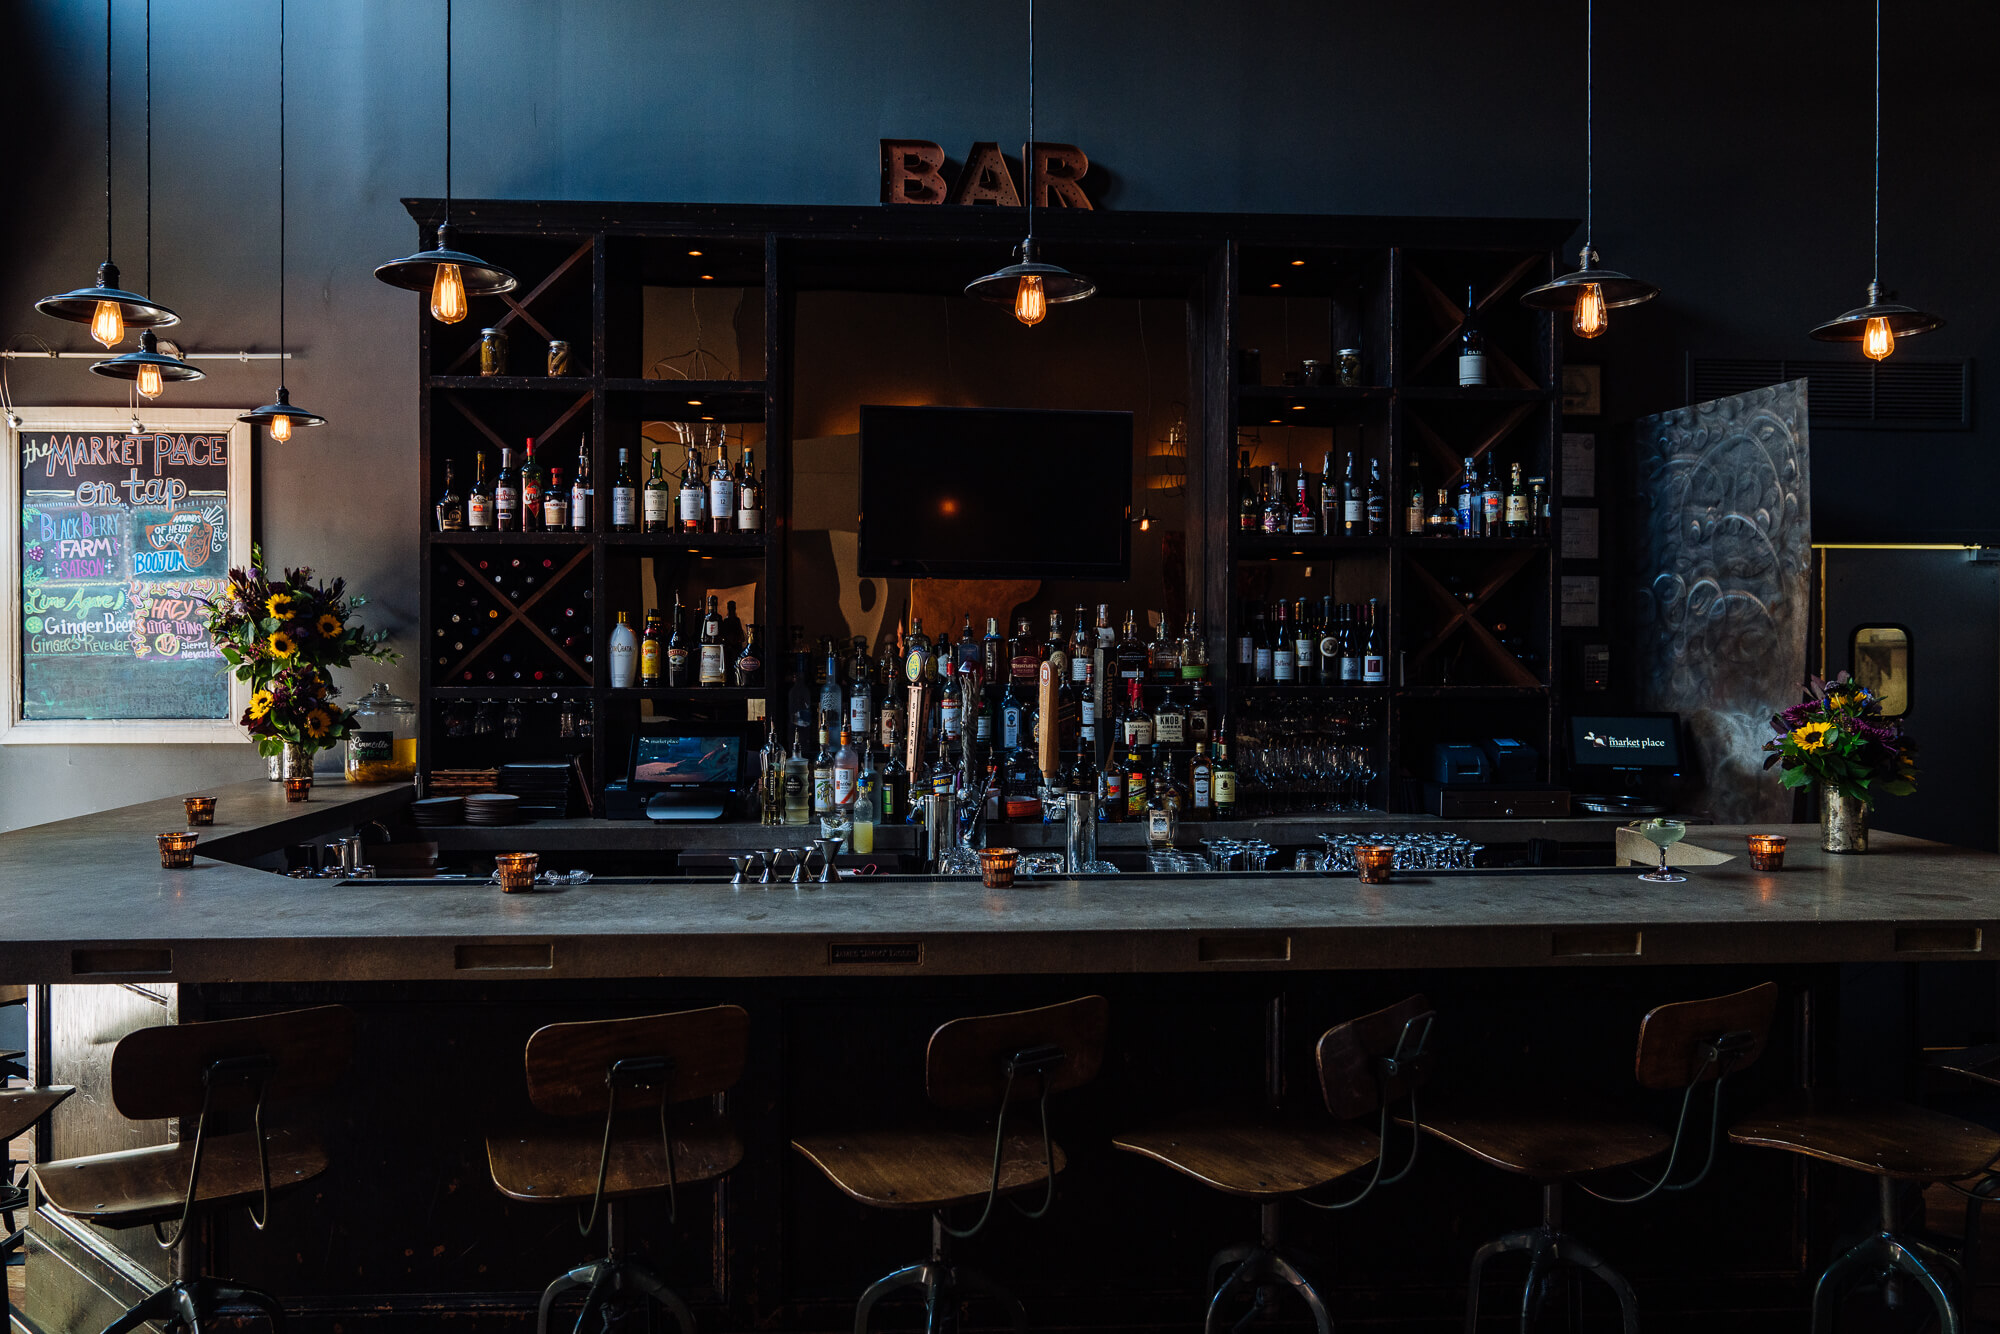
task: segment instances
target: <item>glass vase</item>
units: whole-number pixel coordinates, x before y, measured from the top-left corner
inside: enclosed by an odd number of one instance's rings
[[[313,772],[314,752],[303,743],[287,742],[279,758],[280,779],[300,778],[310,778]]]
[[[1865,799],[1827,788],[1821,788],[1820,803],[1823,850],[1829,853],[1860,854],[1868,851],[1868,804]]]

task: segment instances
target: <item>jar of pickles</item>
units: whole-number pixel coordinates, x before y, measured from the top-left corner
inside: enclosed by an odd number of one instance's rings
[[[377,683],[356,703],[354,724],[347,741],[346,778],[351,783],[375,783],[412,780],[415,774],[417,755],[415,706],[391,693],[385,683]]]

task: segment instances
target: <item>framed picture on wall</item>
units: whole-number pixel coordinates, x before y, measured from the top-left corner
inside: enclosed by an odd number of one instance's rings
[[[1561,410],[1565,415],[1582,416],[1596,416],[1602,414],[1602,366],[1593,364],[1565,364],[1561,369]]]
[[[206,631],[203,600],[222,591],[229,567],[247,565],[251,554],[251,428],[226,409],[147,410],[137,431],[127,408],[19,408],[20,425],[4,421],[7,464],[0,472],[0,511],[17,516],[16,537],[0,545],[0,586],[6,602],[0,624],[0,744],[242,743],[246,737],[236,722],[247,705],[248,686],[234,679]]]

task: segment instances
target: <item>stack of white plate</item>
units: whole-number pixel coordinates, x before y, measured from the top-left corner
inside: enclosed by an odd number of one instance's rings
[[[521,823],[520,799],[514,795],[499,793],[478,793],[463,797],[466,824],[477,826],[500,826]]]

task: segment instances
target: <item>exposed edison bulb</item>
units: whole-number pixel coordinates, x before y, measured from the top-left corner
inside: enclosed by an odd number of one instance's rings
[[[1585,338],[1594,338],[1604,333],[1608,325],[1608,313],[1601,285],[1597,283],[1587,283],[1582,286],[1575,309],[1573,327],[1575,334]]]
[[[163,391],[164,386],[159,366],[151,364],[142,364],[137,377],[136,388],[141,395],[149,399],[157,398]]]
[[[109,348],[121,343],[125,332],[121,309],[116,301],[98,301],[90,327],[91,336],[103,346]]]
[[[287,442],[292,436],[293,424],[291,416],[282,413],[271,417],[269,428],[272,438],[279,443]]]
[[[1152,522],[1152,518],[1148,512],[1143,512],[1137,525],[1140,532],[1149,532]]]
[[[1870,318],[1866,321],[1861,349],[1868,358],[1879,361],[1889,356],[1894,350],[1894,335],[1886,318],[1879,316]]]
[[[1041,322],[1046,316],[1047,306],[1043,281],[1040,275],[1031,273],[1020,276],[1015,303],[1015,318],[1025,325],[1032,326]]]
[[[444,263],[436,266],[430,309],[434,318],[443,323],[455,323],[463,320],[468,312],[467,299],[460,268],[457,264]]]

